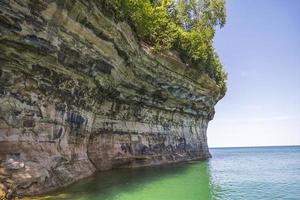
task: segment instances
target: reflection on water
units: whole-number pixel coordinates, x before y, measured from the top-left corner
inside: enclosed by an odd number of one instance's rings
[[[149,167],[136,169],[122,169],[96,173],[94,176],[81,181],[71,186],[51,193],[51,194],[45,196],[34,198],[37,199],[42,199],[57,200],[61,199],[84,200],[149,200],[157,199],[166,200],[208,200],[212,199],[212,191],[211,184],[207,162],[191,162],[191,163],[162,166]]]
[[[275,199],[300,200],[300,146],[297,147],[239,148],[211,149],[213,158],[206,162],[196,162],[163,166],[151,167],[136,169],[123,169],[104,172],[100,172],[91,177],[81,181],[69,187],[56,191],[44,196],[35,199],[62,200],[60,199],[79,200],[184,200],[231,200],[258,199],[271,200]]]

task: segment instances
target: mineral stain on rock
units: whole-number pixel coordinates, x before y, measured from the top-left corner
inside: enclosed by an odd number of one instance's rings
[[[43,1],[39,0],[9,1],[0,2],[0,180],[0,199],[11,198],[15,196],[34,195],[67,185],[92,174],[97,170],[125,167],[129,168],[209,158],[206,133],[208,123],[213,117],[215,104],[223,97],[217,84],[206,75],[186,66],[175,53],[152,54],[147,45],[138,42],[130,26],[124,22],[116,22],[105,14],[94,0],[87,2],[82,0],[74,1]]]

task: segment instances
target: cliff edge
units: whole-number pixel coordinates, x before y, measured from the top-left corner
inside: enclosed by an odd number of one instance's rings
[[[208,150],[206,133],[208,122],[214,117],[214,106],[223,96],[214,80],[205,74],[185,65],[175,52],[153,54],[150,47],[138,41],[130,26],[124,22],[116,22],[102,13],[100,1],[55,1],[5,0],[0,2],[0,182],[0,199],[14,196],[39,194],[63,186],[90,175],[97,170],[125,167],[136,167],[192,160],[207,159],[210,155]]]

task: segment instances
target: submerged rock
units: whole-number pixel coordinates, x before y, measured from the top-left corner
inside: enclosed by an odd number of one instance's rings
[[[214,106],[222,96],[216,83],[206,75],[187,66],[182,62],[175,52],[167,52],[163,54],[153,54],[150,47],[138,42],[132,29],[124,22],[117,22],[103,14],[100,1],[35,1],[26,0],[22,1],[1,1],[0,6],[0,173],[1,180],[0,189],[0,200],[4,195],[4,191],[8,191],[11,196],[39,194],[63,186],[90,175],[97,170],[125,167],[136,167],[200,159],[207,159],[210,155],[208,150],[206,133],[208,122],[214,117]]]

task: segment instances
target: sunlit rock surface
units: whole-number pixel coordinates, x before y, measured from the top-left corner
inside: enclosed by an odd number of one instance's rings
[[[97,170],[125,167],[136,167],[208,158],[210,155],[208,150],[206,133],[208,122],[213,118],[215,105],[221,96],[219,87],[208,76],[182,63],[174,51],[157,55],[150,52],[152,48],[138,42],[133,31],[125,22],[115,22],[108,11],[104,12],[100,1],[92,0],[62,1],[47,0],[43,1],[15,0],[1,0],[0,5],[0,179],[0,199],[21,195],[31,195],[40,193],[69,184],[77,180],[90,175]]]

